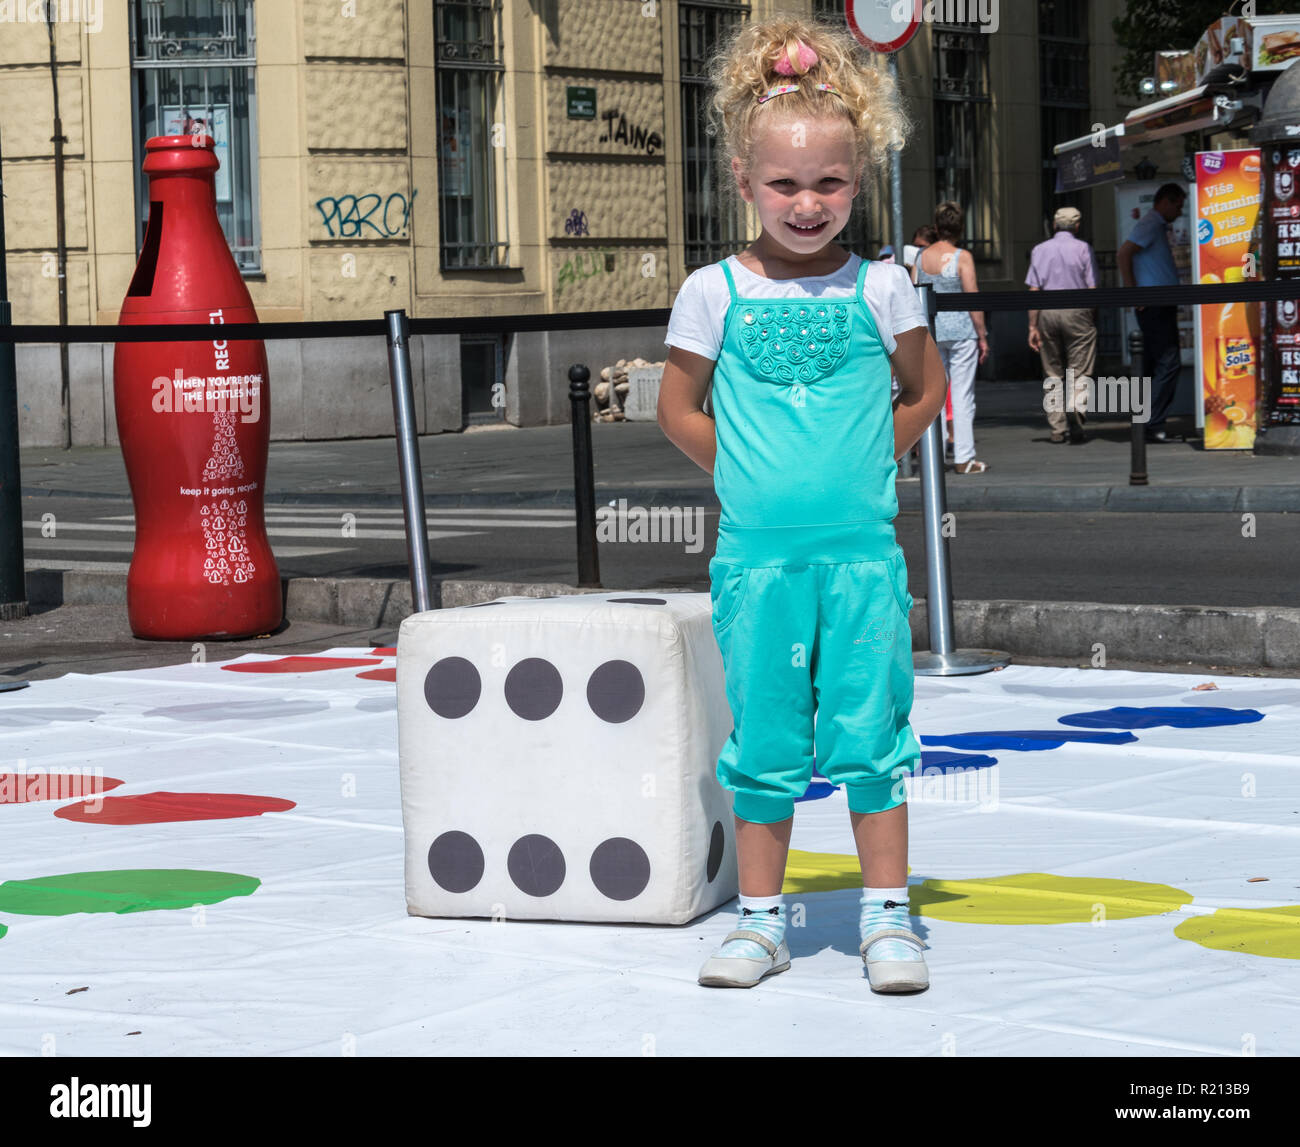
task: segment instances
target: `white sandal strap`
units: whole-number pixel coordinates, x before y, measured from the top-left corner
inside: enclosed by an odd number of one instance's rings
[[[749,940],[757,943],[762,947],[772,956],[776,955],[777,947],[767,936],[755,931],[741,929],[731,932],[724,940],[724,945],[734,940]]]
[[[877,931],[865,938],[860,945],[859,952],[864,955],[871,945],[880,939],[893,938],[912,943],[921,951],[926,950],[927,946],[924,941],[909,930],[896,928]]]

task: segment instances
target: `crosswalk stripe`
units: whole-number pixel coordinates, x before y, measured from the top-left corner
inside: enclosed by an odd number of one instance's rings
[[[127,573],[129,569],[129,562],[85,561],[51,558],[52,559],[26,558],[24,564],[27,569],[55,569],[76,572],[92,572]]]
[[[572,521],[574,516],[573,509],[478,507],[426,507],[426,516],[448,517],[535,518],[562,518]],[[405,514],[401,507],[363,507],[355,509],[277,503],[264,506],[264,512],[267,517],[288,515],[314,517],[338,517],[345,513],[351,513],[358,517],[387,517],[402,518]],[[107,516],[100,520],[129,522],[134,520],[134,514]]]
[[[355,528],[355,532],[343,537],[339,526],[328,528],[288,528],[282,525],[267,523],[267,534],[271,537],[292,537],[319,538],[344,541],[356,539],[383,540],[403,540],[407,536],[405,530]],[[134,533],[134,526],[106,525],[90,523],[58,522],[58,531],[70,530],[88,532],[117,532]],[[432,540],[454,537],[471,536],[480,531],[468,530],[440,530],[430,529],[427,536]],[[74,544],[79,548],[94,548],[94,544],[88,541],[64,544],[65,546]],[[42,536],[29,538],[31,542],[58,541],[57,534],[52,539]],[[38,522],[25,522],[26,527],[39,531],[42,524]],[[466,523],[446,523],[457,525]]]
[[[132,541],[84,539],[65,541],[58,539],[28,538],[24,540],[24,552],[39,552],[43,553],[66,550],[91,553],[131,553],[135,547]],[[297,558],[348,552],[348,547],[283,546],[278,544],[273,547],[274,555],[279,558]],[[336,540],[334,534],[328,534],[330,538]]]

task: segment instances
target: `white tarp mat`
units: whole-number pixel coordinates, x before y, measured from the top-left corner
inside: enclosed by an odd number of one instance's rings
[[[747,991],[700,988],[697,969],[734,922],[734,901],[684,926],[608,925],[407,917],[405,904],[393,657],[384,651],[337,649],[320,654],[359,665],[249,655],[233,661],[64,678],[0,696],[0,1054],[33,1056],[546,1054],[1268,1056],[1300,1054],[1300,681],[1016,666],[977,677],[918,680],[913,723],[932,767],[964,768],[981,755],[997,765],[909,780],[912,923],[928,942],[932,988],[915,996],[873,996],[857,953],[857,874],[843,793],[816,786],[796,808],[789,882],[791,969]],[[82,799],[48,774],[63,769],[114,779],[99,813],[75,820]],[[994,747],[970,734],[1013,731]],[[314,671],[244,673],[231,665]]]

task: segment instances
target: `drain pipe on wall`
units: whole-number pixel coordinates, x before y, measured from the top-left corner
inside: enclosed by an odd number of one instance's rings
[[[49,4],[45,10],[49,40],[50,63],[53,97],[54,124],[52,141],[54,145],[57,262],[57,274],[60,328],[67,326],[67,265],[63,146],[66,141],[63,132],[60,112],[54,27],[55,4]],[[61,418],[64,450],[71,448],[71,418],[68,343],[60,342]]]

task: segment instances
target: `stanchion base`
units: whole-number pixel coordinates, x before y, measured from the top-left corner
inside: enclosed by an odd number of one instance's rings
[[[1011,655],[1001,651],[985,649],[958,649],[945,654],[923,651],[913,653],[914,673],[919,676],[943,676],[972,675],[1004,667],[1010,663]]]
[[[12,691],[26,687],[30,684],[24,680],[10,681],[0,680],[0,692]]]

